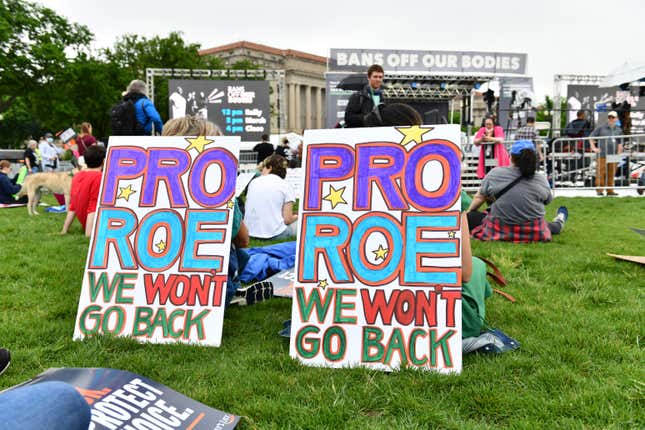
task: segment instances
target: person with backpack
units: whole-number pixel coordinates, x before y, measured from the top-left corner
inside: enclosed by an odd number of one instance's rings
[[[133,80],[128,86],[122,100],[112,108],[110,115],[110,119],[113,136],[130,136],[162,134],[163,124],[159,114],[153,104],[147,96],[147,88],[145,83],[140,80]]]

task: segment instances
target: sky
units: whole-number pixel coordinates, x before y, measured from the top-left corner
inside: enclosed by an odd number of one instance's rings
[[[534,77],[536,99],[543,100],[545,94],[553,95],[553,75],[558,74],[604,75],[626,62],[645,62],[645,28],[640,20],[645,14],[645,0],[616,0],[611,2],[567,0],[517,1],[415,1],[371,0],[364,2],[330,0],[320,1],[270,1],[248,0],[238,1],[154,0],[43,0],[39,2],[71,20],[88,26],[95,35],[94,47],[110,47],[121,34],[134,33],[148,37],[165,36],[172,31],[181,31],[186,41],[207,48],[244,40],[284,49],[294,49],[328,57],[330,48],[398,49],[511,52],[528,54],[527,75]]]

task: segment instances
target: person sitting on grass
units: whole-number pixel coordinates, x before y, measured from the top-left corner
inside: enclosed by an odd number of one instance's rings
[[[86,149],[84,155],[86,168],[75,174],[72,180],[70,200],[70,206],[60,234],[62,235],[67,233],[75,217],[79,220],[86,236],[90,236],[93,227],[97,206],[102,175],[102,170],[106,152],[104,147],[96,145],[92,145]]]
[[[510,241],[516,243],[525,243],[551,240],[553,234],[560,234],[568,218],[568,209],[562,205],[557,211],[557,215],[552,222],[547,223],[544,218],[546,205],[552,201],[552,194],[546,178],[542,173],[536,173],[536,150],[532,141],[521,140],[514,143],[511,150],[511,166],[497,167],[486,175],[468,210],[468,221],[473,237],[483,241],[494,240]],[[487,201],[489,204],[489,211],[481,213],[476,211]]]
[[[296,236],[297,216],[293,210],[295,195],[292,186],[285,180],[288,161],[278,154],[273,154],[265,159],[262,164],[261,175],[250,182],[248,189],[245,207],[245,222],[248,227],[250,236],[258,239],[271,240],[284,239]]]
[[[9,161],[5,160],[0,160],[0,204],[22,204],[27,203],[27,195],[18,200],[13,196],[21,190],[21,185],[16,184],[19,175],[17,175],[13,178],[10,179],[8,175],[11,171],[11,165]]]

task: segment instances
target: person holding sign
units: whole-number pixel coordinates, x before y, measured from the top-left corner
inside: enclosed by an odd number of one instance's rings
[[[539,241],[550,241],[553,235],[561,232],[568,217],[568,209],[563,206],[558,209],[556,217],[553,222],[547,223],[544,218],[546,205],[552,201],[551,191],[545,176],[536,172],[536,150],[532,141],[520,140],[513,145],[511,151],[512,166],[494,168],[484,179],[468,210],[468,215],[473,237],[482,240],[502,240],[517,243],[525,243]],[[480,213],[476,210],[488,201],[491,205],[488,213]]]
[[[274,154],[265,159],[262,165],[261,176],[251,181],[248,187],[245,216],[244,221],[248,227],[250,237],[268,240],[284,239],[296,236],[296,231],[298,215],[294,214],[293,207],[295,200],[295,196],[292,186],[285,180],[288,161],[284,157]]]
[[[503,144],[504,138],[504,132],[501,126],[496,125],[493,117],[486,117],[483,125],[476,134],[473,143],[478,146],[481,146],[479,163],[477,169],[477,177],[481,180],[494,166],[508,166],[510,163],[508,154]]]

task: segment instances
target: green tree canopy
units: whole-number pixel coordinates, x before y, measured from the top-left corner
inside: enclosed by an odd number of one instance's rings
[[[37,4],[19,0],[0,0],[0,115],[4,112],[20,97],[36,92],[53,79],[54,76],[67,66],[74,57],[87,49],[93,35],[86,26],[69,22],[50,9]]]

